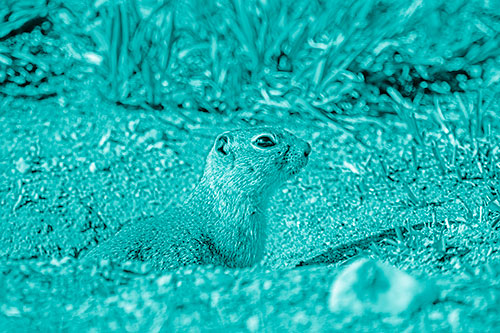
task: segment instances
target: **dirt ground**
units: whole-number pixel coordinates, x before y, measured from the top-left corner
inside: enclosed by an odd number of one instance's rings
[[[496,217],[488,205],[498,199],[498,174],[489,177],[467,149],[455,154],[466,175],[459,181],[450,169],[443,173],[431,150],[413,146],[405,126],[396,117],[384,119],[384,128],[365,122],[358,123],[362,139],[371,145],[366,149],[350,136],[332,129],[324,121],[269,113],[223,116],[186,110],[147,111],[126,109],[83,93],[78,95],[46,99],[41,101],[6,97],[0,99],[0,211],[1,235],[0,314],[3,330],[78,331],[219,331],[333,331],[337,330],[386,331],[490,331],[499,326],[498,305],[500,294],[499,231],[491,227]],[[225,269],[217,267],[190,267],[171,272],[155,272],[143,265],[116,266],[106,263],[96,268],[82,265],[77,258],[110,236],[124,224],[139,218],[156,214],[182,201],[194,186],[203,168],[203,160],[216,134],[223,130],[257,124],[281,125],[312,144],[313,152],[306,169],[280,189],[271,202],[267,255],[262,265],[251,269]],[[294,267],[334,248],[395,227],[410,227],[419,223],[428,224],[425,228],[406,233],[402,241],[373,243],[359,250],[362,255],[375,257],[408,271],[417,278],[434,281],[440,293],[440,300],[398,317],[354,317],[329,312],[327,306],[328,291],[341,265],[351,256],[348,252],[343,259],[304,267]],[[429,122],[421,121],[430,138],[441,138],[442,134]],[[437,148],[450,166],[452,153],[447,146],[438,144]],[[490,137],[493,154],[498,154],[499,135]]]

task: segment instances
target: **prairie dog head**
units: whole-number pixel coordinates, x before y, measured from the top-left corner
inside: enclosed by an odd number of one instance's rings
[[[261,194],[272,192],[284,182],[299,172],[307,163],[311,148],[309,144],[283,129],[260,127],[225,132],[217,136],[206,162],[204,178],[215,185],[227,187],[237,191],[242,190],[250,193]]]

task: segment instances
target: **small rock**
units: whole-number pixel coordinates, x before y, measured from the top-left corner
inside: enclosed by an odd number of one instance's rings
[[[23,174],[27,172],[30,168],[30,167],[26,162],[23,157],[21,157],[15,162],[15,166],[18,171]]]
[[[169,285],[172,279],[172,275],[170,274],[164,274],[158,278],[156,282],[159,287],[166,286],[164,285]]]
[[[414,277],[394,267],[378,261],[365,258],[353,262],[339,274],[330,289],[329,308],[332,312],[347,312],[355,316],[360,316],[367,313],[383,314],[395,316],[403,312],[415,310],[423,304],[433,302],[437,297],[437,292],[433,285],[417,281]]]
[[[139,119],[135,119],[137,120],[129,121],[128,126],[129,131],[133,133],[134,131],[135,133],[136,128],[139,123],[140,120]]]
[[[17,308],[13,306],[5,306],[5,305],[1,307],[1,310],[4,315],[8,317],[21,317],[21,311]]]
[[[247,329],[251,332],[257,332],[259,329],[259,317],[256,315],[249,317],[246,322]]]
[[[148,146],[145,150],[145,151],[149,151],[155,149],[162,149],[164,145],[164,141],[159,141],[153,144],[149,145]]]
[[[162,138],[162,133],[155,129],[150,129],[152,130],[147,131],[144,135],[140,136],[137,141],[139,145],[147,141],[157,142],[161,140]]]
[[[98,144],[99,147],[101,147],[106,143],[107,143],[111,135],[111,130],[108,130],[101,138]]]

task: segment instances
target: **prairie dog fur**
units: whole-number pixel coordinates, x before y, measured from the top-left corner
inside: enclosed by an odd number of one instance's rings
[[[270,199],[279,186],[299,172],[307,163],[311,148],[309,144],[284,129],[260,127],[225,132],[217,136],[207,157],[204,172],[198,184],[181,207],[172,209],[159,216],[127,224],[111,238],[90,251],[87,257],[106,258],[116,261],[139,260],[150,262],[156,269],[164,270],[190,264],[212,264],[230,267],[245,267],[254,265],[262,259],[267,235],[267,223],[265,213]]]

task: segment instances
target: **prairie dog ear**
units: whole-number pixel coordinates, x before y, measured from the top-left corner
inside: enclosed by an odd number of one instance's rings
[[[218,153],[224,155],[228,155],[230,152],[230,138],[228,134],[227,133],[223,133],[216,138],[214,146],[214,150]]]

